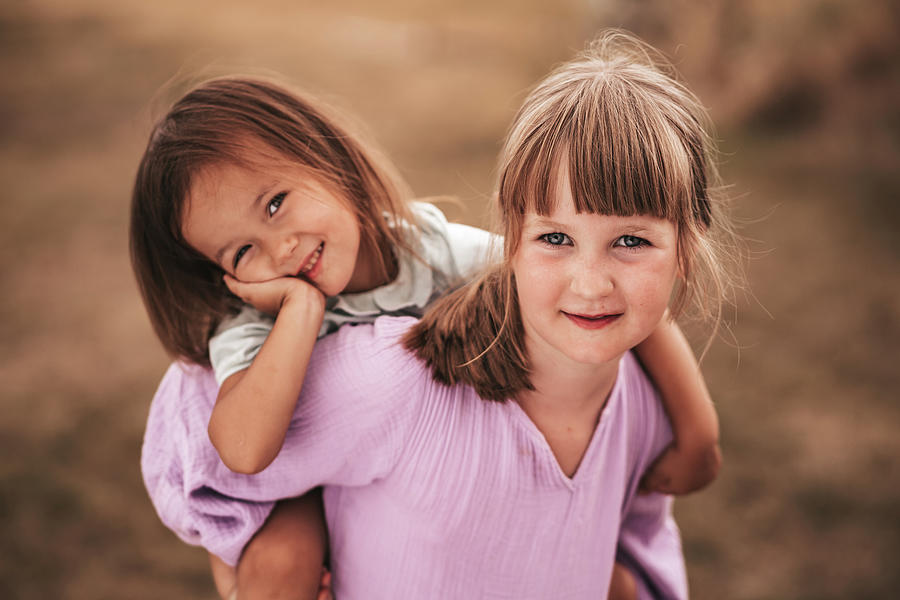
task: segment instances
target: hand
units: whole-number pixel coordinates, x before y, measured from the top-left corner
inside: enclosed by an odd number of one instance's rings
[[[332,574],[327,569],[323,569],[323,573],[319,589],[316,600],[334,600],[334,597],[331,585]]]
[[[315,309],[320,309],[324,314],[325,299],[323,294],[311,284],[301,279],[293,277],[283,277],[261,282],[241,282],[227,273],[223,279],[231,292],[260,311],[275,317],[288,302],[297,302]]]
[[[717,475],[722,462],[721,453],[718,444],[700,448],[684,449],[671,444],[651,466],[640,482],[640,493],[657,492],[667,494],[683,495],[701,489],[713,481]]]

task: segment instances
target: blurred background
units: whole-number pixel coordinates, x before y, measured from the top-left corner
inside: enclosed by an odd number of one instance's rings
[[[463,207],[445,206],[451,218],[483,226],[501,138],[528,88],[607,25],[628,28],[665,51],[713,113],[723,155],[722,169],[751,251],[748,267],[750,290],[729,314],[730,330],[709,351],[703,365],[722,419],[726,469],[711,488],[676,502],[695,599],[858,599],[895,597],[900,586],[900,467],[898,344],[900,328],[900,4],[886,0],[797,0],[790,2],[715,0],[562,0],[290,2],[24,0],[0,3],[0,203],[2,214],[0,294],[0,596],[6,599],[215,598],[203,551],[183,544],[160,524],[144,492],[137,465],[146,411],[168,360],[153,336],[129,269],[126,232],[130,187],[151,123],[183,85],[204,73],[276,71],[356,117],[394,160],[418,196],[454,194]]]

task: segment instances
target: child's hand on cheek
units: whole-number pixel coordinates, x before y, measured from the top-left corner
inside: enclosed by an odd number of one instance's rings
[[[231,292],[260,311],[275,316],[289,304],[301,306],[324,315],[325,297],[316,287],[301,279],[293,277],[283,277],[266,281],[249,283],[240,281],[226,273],[224,281]]]

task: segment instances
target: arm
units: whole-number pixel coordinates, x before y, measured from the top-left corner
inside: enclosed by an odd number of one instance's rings
[[[616,563],[622,567],[619,574],[630,573],[629,582],[635,585],[628,591],[631,598],[635,596],[641,600],[686,600],[688,596],[686,571],[679,530],[672,514],[673,497],[655,493],[639,494],[640,477],[673,440],[672,430],[659,394],[643,370],[634,362],[626,365],[633,369],[625,372],[638,375],[630,382],[629,415],[628,426],[623,431],[632,449],[633,462],[630,466],[626,495],[623,502],[617,548]],[[666,318],[662,325],[671,325]]]
[[[644,477],[642,488],[646,491],[683,494],[698,490],[711,482],[717,475],[721,462],[721,456],[718,444],[719,430],[718,419],[698,365],[690,347],[676,323],[669,318],[668,312],[652,334],[636,348],[637,355],[659,390],[674,433],[674,442],[650,468]]]
[[[223,464],[205,433],[219,387],[210,369],[176,363],[169,368],[151,402],[141,455],[141,471],[148,494],[161,521],[187,543],[202,546],[231,566],[237,565],[243,549],[269,516],[277,500],[301,496],[319,485],[363,485],[389,474],[404,455],[404,444],[424,405],[421,401],[430,382],[418,360],[398,343],[412,321],[408,319],[394,319],[380,325],[345,328],[319,341],[310,363],[310,371],[282,449],[269,468],[253,476],[234,473]]]
[[[208,427],[209,437],[226,466],[238,473],[257,473],[270,464],[281,448],[305,377],[308,364],[324,315],[324,297],[315,287],[296,278],[283,278],[261,283],[242,283],[227,276],[226,281],[233,292],[263,312],[278,313],[275,323],[259,352],[249,367],[226,378],[219,391]]]

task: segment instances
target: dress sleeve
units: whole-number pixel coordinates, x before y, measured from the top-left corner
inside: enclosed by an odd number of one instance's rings
[[[152,403],[142,451],[142,472],[150,498],[163,523],[189,544],[200,545],[232,565],[236,564],[245,545],[264,522],[276,501],[301,495],[319,485],[364,485],[388,473],[397,462],[425,391],[423,383],[429,381],[423,365],[397,343],[414,319],[382,319],[374,325],[342,328],[338,333],[318,341],[297,408],[280,453],[266,469],[255,475],[236,474],[223,465],[207,436],[207,426],[218,388],[210,370],[176,364],[167,371]]]
[[[652,462],[671,442],[672,436],[670,424],[657,393],[633,356],[626,355],[626,370],[629,381],[630,426],[633,444],[631,449],[636,466],[623,509],[623,514],[617,549],[617,560],[633,573],[637,581],[640,600],[683,600],[688,597],[687,578],[679,530],[672,514],[673,497],[659,494],[641,495],[637,493],[640,478]]]

